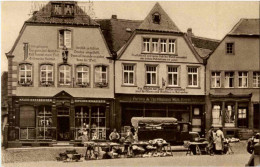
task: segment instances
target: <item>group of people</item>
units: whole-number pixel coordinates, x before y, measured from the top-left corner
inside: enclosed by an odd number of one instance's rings
[[[214,153],[219,154],[223,154],[224,148],[224,134],[222,130],[222,128],[214,129],[214,127],[213,128],[212,126],[208,132],[208,143],[209,141],[208,147],[210,155],[214,155]]]

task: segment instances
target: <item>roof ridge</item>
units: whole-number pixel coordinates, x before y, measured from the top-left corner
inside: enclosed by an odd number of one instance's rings
[[[211,38],[198,36],[194,35],[190,36],[192,37],[202,39],[209,40],[215,42],[220,42],[221,40]]]

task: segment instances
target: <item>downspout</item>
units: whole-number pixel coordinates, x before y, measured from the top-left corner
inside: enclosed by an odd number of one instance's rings
[[[116,115],[116,107],[115,109],[116,105],[115,90],[115,62],[117,58],[117,53],[113,51],[112,54],[113,68],[113,77],[114,81],[112,82],[114,82],[113,87],[114,98],[113,105],[113,118],[114,126],[113,124],[114,127],[113,128],[117,127],[116,126],[116,117],[115,119]]]

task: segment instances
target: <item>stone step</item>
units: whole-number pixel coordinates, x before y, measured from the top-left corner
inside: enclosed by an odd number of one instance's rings
[[[72,147],[75,145],[67,142],[59,142],[57,143],[52,144],[53,147]]]

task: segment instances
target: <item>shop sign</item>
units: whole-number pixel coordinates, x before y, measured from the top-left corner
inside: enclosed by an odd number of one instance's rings
[[[138,60],[153,61],[163,61],[170,62],[174,62],[178,61],[177,56],[175,55],[167,55],[151,54],[133,54],[131,55],[140,59]]]
[[[52,102],[52,99],[28,99],[20,98],[19,101],[22,102]]]
[[[165,88],[153,87],[148,87],[144,86],[146,87],[138,87],[136,91],[136,93],[154,93],[169,94],[167,93],[174,94],[186,94],[188,93],[185,89],[181,88],[167,88],[163,87]]]
[[[90,103],[106,103],[106,101],[104,100],[75,100],[75,102],[79,102]]]
[[[134,97],[136,96],[132,97],[131,101],[138,102],[204,102],[204,99],[202,98],[198,98],[176,97],[169,98],[165,97]]]

